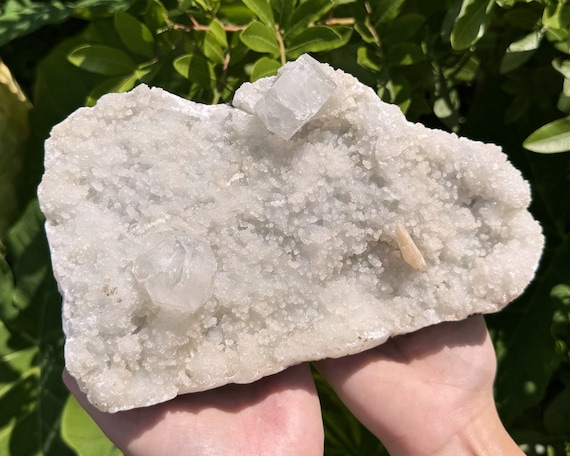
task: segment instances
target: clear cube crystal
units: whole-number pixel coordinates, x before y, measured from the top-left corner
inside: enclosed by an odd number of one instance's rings
[[[307,55],[303,55],[298,59],[279,76],[269,91],[255,104],[255,113],[260,118],[267,129],[282,138],[288,140],[305,124],[315,115],[330,97],[336,88],[336,84],[319,68],[319,62]]]
[[[154,304],[161,307],[170,308],[191,312],[195,312],[211,298],[217,264],[211,248],[206,242],[180,234],[166,232],[155,236],[154,243],[148,252],[141,254],[136,260],[133,267],[133,274],[139,283],[143,285]]]

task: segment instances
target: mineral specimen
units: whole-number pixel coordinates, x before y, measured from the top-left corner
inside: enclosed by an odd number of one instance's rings
[[[352,354],[380,344],[393,335],[410,332],[431,324],[499,310],[522,291],[533,275],[544,243],[540,228],[527,211],[530,189],[497,146],[483,144],[407,122],[398,108],[380,101],[375,93],[351,76],[305,57],[282,68],[278,76],[243,85],[237,92],[232,105],[205,106],[176,97],[160,89],[140,86],[129,93],[105,95],[94,108],[82,108],[54,128],[46,146],[45,173],[39,191],[56,276],[63,299],[66,366],[90,399],[100,410],[115,411],[158,403],[183,393],[208,389],[231,382],[250,382],[300,362]]]

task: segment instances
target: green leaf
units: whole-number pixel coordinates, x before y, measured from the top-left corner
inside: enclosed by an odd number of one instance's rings
[[[551,297],[560,301],[566,305],[570,305],[570,286],[566,284],[562,283],[553,287],[550,293]]]
[[[23,209],[22,194],[21,196],[22,175],[25,171],[25,148],[29,134],[28,113],[31,106],[27,99],[17,84],[8,68],[0,61],[0,202],[0,244],[8,228]]]
[[[264,53],[270,53],[276,55],[278,55],[280,51],[278,42],[275,30],[257,21],[251,23],[241,34],[240,39],[248,48],[254,51]]]
[[[226,33],[221,24],[216,19],[210,23],[209,29],[205,36],[204,43],[204,55],[213,62],[219,64],[224,63],[226,54],[225,51],[228,47]]]
[[[68,57],[69,62],[81,69],[91,72],[108,76],[115,76],[126,75],[133,72],[136,68],[136,64],[132,61],[130,57],[122,51],[108,46],[100,45],[83,45],[73,50]]]
[[[550,153],[556,153],[570,151],[570,116],[549,123],[543,126],[534,132],[524,141],[523,146],[527,149],[536,152],[549,154]]]
[[[557,108],[561,111],[567,114],[570,114],[570,79],[565,79],[563,85],[563,89],[559,96],[557,103]]]
[[[539,47],[543,37],[543,31],[537,31],[531,33],[520,39],[512,43],[507,49],[505,54],[502,59],[500,66],[500,72],[503,74],[513,70],[525,63],[535,52]]]
[[[291,42],[287,49],[287,56],[292,59],[296,58],[301,55],[308,52],[314,52],[329,51],[344,46],[349,40],[353,29],[346,27],[313,26],[305,31]]]
[[[48,24],[55,24],[60,23],[79,11],[88,12],[93,9],[100,13],[112,13],[128,9],[135,0],[79,0],[74,2],[53,0],[49,1],[7,0],[3,6],[3,10],[0,15],[0,47],[14,39],[31,33]]]
[[[262,78],[276,75],[278,70],[282,66],[279,62],[273,59],[266,57],[262,57],[254,63],[252,70],[251,77],[251,82],[255,81],[258,79]]]
[[[245,5],[258,17],[260,21],[271,28],[275,25],[275,21],[271,7],[267,0],[242,0]]]
[[[417,14],[406,14],[394,19],[387,27],[385,31],[381,35],[382,42],[386,44],[398,44],[403,43],[411,39],[422,27],[426,20],[424,16]]]
[[[285,31],[284,38],[290,40],[307,30],[307,27],[311,24],[322,18],[335,4],[330,0],[308,0],[303,3],[299,4],[292,14],[291,19]]]
[[[374,29],[370,21],[370,17],[367,15],[363,21],[357,21],[354,25],[355,30],[359,34],[363,41],[369,44],[374,44],[378,45],[377,38],[377,33]]]
[[[357,63],[363,67],[369,70],[376,72],[380,72],[382,67],[382,63],[380,58],[374,51],[369,48],[365,46],[362,46],[357,49]]]
[[[38,338],[38,321],[40,313],[36,300],[46,292],[51,292],[55,285],[52,275],[49,251],[43,228],[45,219],[39,208],[38,201],[34,200],[28,206],[18,221],[11,228],[6,239],[6,244],[11,262],[11,267],[15,285],[11,294],[11,299],[0,306],[0,317],[12,330],[16,330],[30,340],[35,342]]]
[[[185,78],[203,88],[211,89],[215,81],[215,74],[212,65],[202,56],[198,54],[187,54],[177,58],[173,63],[175,70]]]
[[[94,106],[100,97],[108,93],[122,93],[131,90],[139,79],[139,75],[135,73],[124,77],[112,78],[105,81],[95,87],[88,97],[85,103],[86,106]]]
[[[209,29],[208,34],[212,36],[222,48],[226,49],[228,46],[227,35],[225,30],[220,22],[215,18],[209,25]]]
[[[524,305],[509,312],[510,307],[506,308],[498,318],[507,318],[512,326],[507,335],[501,338],[498,356],[498,371],[495,383],[498,410],[507,426],[526,409],[539,403],[543,398],[551,378],[562,362],[562,356],[555,352],[555,341],[551,334],[552,316],[563,304],[550,297],[551,290],[558,284],[568,282],[570,270],[570,241],[567,240],[557,247],[553,257],[549,258],[548,265],[538,278],[536,286]]]
[[[145,22],[151,30],[156,30],[166,26],[171,22],[168,16],[168,11],[165,7],[160,0],[150,0],[148,4],[147,8],[145,12]]]
[[[456,130],[458,126],[460,100],[457,91],[451,82],[446,79],[440,68],[435,68],[434,74],[435,82],[434,92],[435,98],[433,106],[433,112],[449,129]]]
[[[544,425],[550,434],[555,435],[568,435],[570,432],[570,386],[568,386],[554,398],[544,412]]]
[[[43,297],[35,303],[43,309],[38,323],[39,333],[39,359],[40,375],[38,408],[42,453],[46,456],[50,455],[57,456],[65,454],[69,451],[60,436],[60,418],[68,391],[61,381],[61,373],[64,367],[63,352],[64,337],[61,326],[61,298],[53,281],[53,288],[47,290]]]
[[[372,9],[373,23],[376,27],[381,24],[387,24],[389,23],[400,15],[406,0],[378,0],[372,4]]]
[[[552,61],[552,65],[554,69],[564,76],[565,79],[570,79],[570,60],[565,60],[555,59]]]
[[[29,204],[22,216],[9,232],[6,243],[10,265],[0,256],[0,296],[4,297],[0,305],[0,315],[3,322],[0,326],[0,449],[8,444],[10,450],[4,454],[40,454],[49,456],[65,454],[66,449],[59,437],[59,418],[66,393],[61,381],[62,357],[61,302],[51,269],[49,251],[43,228],[44,220],[36,200]],[[8,343],[4,343],[6,328],[10,332]]]
[[[194,54],[186,54],[176,58],[173,62],[173,66],[176,71],[182,76],[188,80],[189,75],[189,71],[190,65]]]
[[[274,11],[277,13],[277,21],[281,28],[285,28],[289,22],[296,2],[295,0],[273,0],[271,3]]]
[[[122,453],[105,435],[98,426],[76,400],[73,396],[69,396],[63,411],[61,429],[62,437],[69,447],[82,456],[120,456]]]
[[[233,3],[223,2],[220,6],[219,13],[219,17],[224,17],[224,22],[229,23],[243,25],[247,24],[256,18],[252,11],[243,4],[239,3]]]
[[[391,65],[398,66],[405,66],[415,64],[427,59],[421,46],[415,43],[401,43],[389,48],[388,47],[387,58]]]
[[[359,422],[340,399],[330,386],[318,372],[313,371],[313,376],[321,404],[325,434],[325,455],[330,456],[364,455],[371,456],[388,456],[379,440]]]
[[[446,76],[454,79],[460,81],[469,82],[473,81],[476,77],[480,67],[480,62],[476,56],[472,54],[466,56],[467,58],[462,59],[457,66],[453,67],[451,73],[446,73]]]
[[[389,78],[387,81],[380,85],[377,92],[382,100],[399,106],[403,113],[406,113],[411,103],[411,88],[407,79],[401,75],[395,74],[389,74]]]
[[[489,24],[493,7],[495,4],[495,0],[463,0],[460,12],[455,22],[450,39],[453,49],[458,50],[464,50],[475,44],[484,34]]]
[[[121,12],[114,15],[114,26],[119,36],[126,47],[133,52],[150,58],[154,52],[154,39],[152,34],[146,25],[131,15],[126,13]]]
[[[570,24],[570,7],[564,2],[560,2],[548,2],[543,12],[542,21],[543,26],[547,27],[550,29],[567,29]]]
[[[215,0],[182,0],[178,1],[178,5],[177,9],[182,15],[186,14],[188,9],[189,9],[196,4],[200,6],[204,12],[211,14],[218,8],[219,2]]]

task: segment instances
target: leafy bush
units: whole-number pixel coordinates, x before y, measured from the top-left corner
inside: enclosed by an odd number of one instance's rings
[[[570,454],[570,238],[570,154],[560,153],[570,149],[570,5],[564,0],[329,0],[96,0],[57,1],[7,0],[0,14],[0,54],[5,62],[0,67],[0,318],[0,454],[119,454],[61,385],[63,338],[60,323],[60,299],[51,269],[42,216],[34,194],[42,172],[43,143],[52,127],[81,105],[92,105],[103,93],[126,91],[140,83],[158,86],[203,103],[227,102],[242,82],[274,74],[283,63],[306,52],[352,74],[376,90],[382,99],[397,104],[410,120],[454,131],[471,138],[498,143],[531,183],[534,197],[532,211],[542,224],[548,242],[537,276],[524,295],[502,312],[486,318],[497,350],[499,369],[495,387],[498,409],[509,431],[528,453]],[[316,375],[323,403],[327,454],[385,454],[381,444],[352,417],[325,383]],[[23,91],[14,81],[12,74],[22,83]]]

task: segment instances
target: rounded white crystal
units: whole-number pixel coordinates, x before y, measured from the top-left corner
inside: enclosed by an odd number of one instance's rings
[[[153,303],[161,307],[178,309],[191,312],[195,312],[205,304],[212,296],[217,264],[213,251],[206,242],[178,233],[166,232],[154,236],[149,251],[137,257],[133,266],[133,274],[136,279],[145,289]]]

